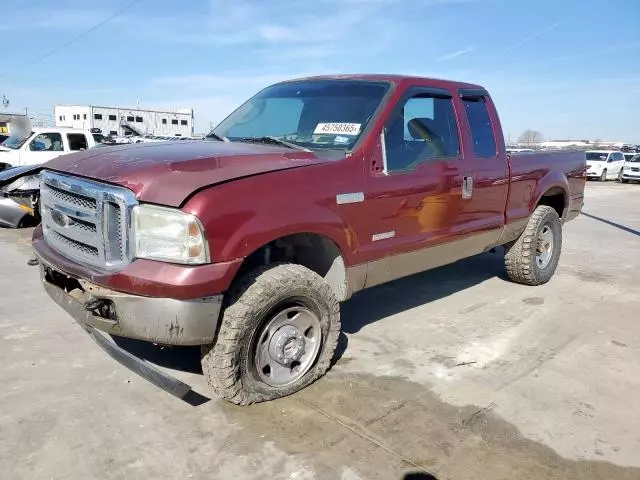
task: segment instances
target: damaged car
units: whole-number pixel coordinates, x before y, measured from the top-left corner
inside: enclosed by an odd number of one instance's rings
[[[39,173],[42,168],[40,164],[9,168],[0,173],[0,227],[18,228],[35,225],[40,222],[39,205],[38,207],[39,198],[40,178]]]

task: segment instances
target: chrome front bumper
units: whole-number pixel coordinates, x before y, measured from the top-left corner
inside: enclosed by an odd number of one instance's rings
[[[41,278],[45,289],[52,299],[82,325],[91,327],[112,335],[142,340],[159,344],[180,346],[209,344],[213,342],[221,309],[223,296],[219,295],[193,300],[181,300],[145,297],[116,292],[85,281],[68,276],[43,262],[39,258]]]

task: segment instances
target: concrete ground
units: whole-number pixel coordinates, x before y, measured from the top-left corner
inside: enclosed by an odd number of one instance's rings
[[[27,231],[0,230],[0,478],[16,479],[187,479],[510,479],[640,479],[640,313],[640,185],[588,184],[584,215],[566,226],[562,258],[555,278],[542,287],[522,287],[505,281],[500,253],[483,255],[359,294],[343,306],[342,356],[328,375],[304,391],[289,398],[245,408],[231,406],[214,398],[188,404],[164,393],[112,360],[64,313],[44,295],[36,269],[26,265],[30,250]],[[144,354],[169,368],[201,394],[210,396],[198,366],[197,350],[148,349]]]

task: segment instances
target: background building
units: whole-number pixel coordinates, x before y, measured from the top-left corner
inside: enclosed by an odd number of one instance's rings
[[[150,134],[162,136],[193,136],[193,109],[182,109],[174,111],[161,111],[85,105],[55,105],[54,114],[56,126],[88,129],[95,128],[100,129],[103,134],[108,135],[126,136]]]

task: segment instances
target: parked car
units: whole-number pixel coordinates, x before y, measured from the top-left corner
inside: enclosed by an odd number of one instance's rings
[[[506,271],[511,280],[528,285],[542,285],[554,275],[562,246],[563,224],[580,214],[585,180],[585,152],[562,152],[506,155],[500,122],[491,97],[483,87],[464,83],[402,76],[342,75],[308,78],[271,85],[243,104],[208,135],[209,140],[122,146],[97,155],[85,151],[53,160],[40,172],[42,223],[34,232],[33,245],[46,291],[113,357],[171,394],[185,396],[190,387],[103,337],[103,333],[167,345],[201,345],[203,371],[213,391],[230,402],[244,405],[290,395],[321,377],[330,366],[340,333],[340,303],[363,289],[468,257],[504,245]]]
[[[586,152],[587,178],[594,178],[604,182],[607,180],[619,179],[625,159],[624,155],[621,151],[603,150],[591,150]]]
[[[630,181],[640,181],[640,154],[634,154],[631,158],[625,161],[622,173],[620,180],[624,183],[628,183]]]

